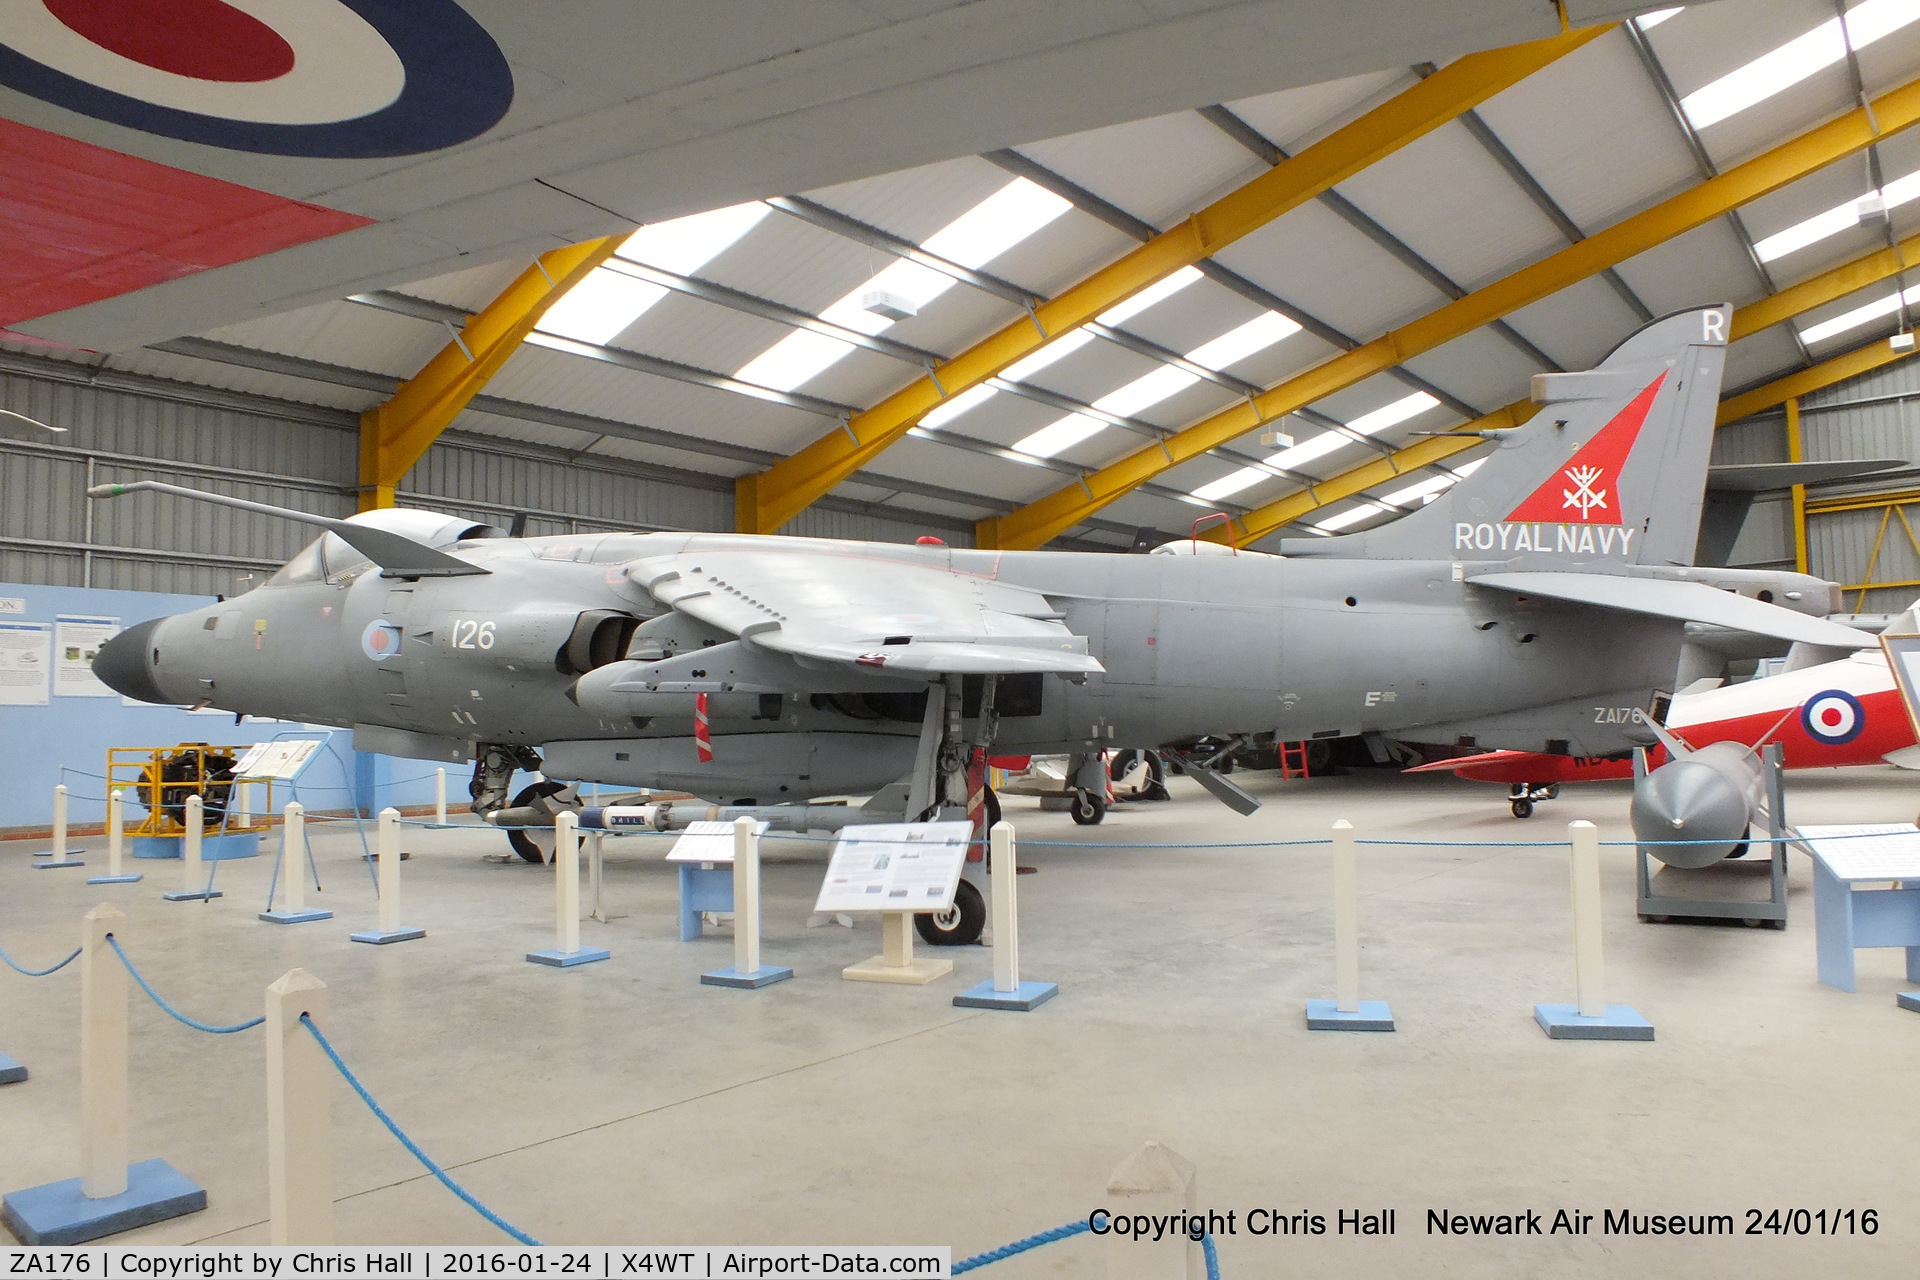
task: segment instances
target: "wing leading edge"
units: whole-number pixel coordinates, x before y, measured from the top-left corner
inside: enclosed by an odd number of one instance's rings
[[[1698,583],[1596,574],[1542,571],[1489,573],[1468,577],[1468,583],[1508,592],[1688,622],[1706,623],[1742,632],[1832,648],[1859,649],[1877,645],[1877,638],[1842,625]]]

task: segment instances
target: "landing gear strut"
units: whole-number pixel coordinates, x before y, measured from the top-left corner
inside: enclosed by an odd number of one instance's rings
[[[1556,798],[1560,791],[1560,784],[1514,783],[1510,789],[1510,807],[1514,818],[1525,819],[1531,817],[1536,803]]]

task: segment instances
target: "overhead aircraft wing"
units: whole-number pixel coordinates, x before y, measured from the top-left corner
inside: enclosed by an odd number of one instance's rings
[[[1699,622],[1790,641],[1851,650],[1872,647],[1878,640],[1855,629],[1698,583],[1596,574],[1543,571],[1539,572],[1497,572],[1468,577],[1468,583],[1509,592],[1689,622]]]
[[[840,553],[771,547],[765,550],[709,551],[643,559],[628,567],[629,578],[677,611],[755,644],[804,660],[923,675],[1049,673],[1081,676],[1105,669],[1087,650],[1087,640],[1065,628],[1052,604],[1040,593],[932,564]]]

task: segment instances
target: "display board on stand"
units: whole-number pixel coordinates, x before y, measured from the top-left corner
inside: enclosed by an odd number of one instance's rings
[[[815,905],[814,913],[878,913],[882,915],[883,954],[843,969],[844,979],[922,985],[950,972],[951,960],[914,959],[912,915],[951,909],[973,834],[973,826],[969,821],[860,825],[842,829]]]
[[[703,936],[703,913],[734,913],[734,825],[731,821],[703,820],[690,823],[666,855],[666,860],[679,865],[681,941],[692,941]],[[755,836],[764,834],[769,825],[763,821],[756,823]]]

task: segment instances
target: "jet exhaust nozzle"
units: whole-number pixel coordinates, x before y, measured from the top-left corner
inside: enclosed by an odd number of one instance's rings
[[[1649,846],[1648,852],[1667,865],[1685,869],[1705,867],[1724,859],[1745,843],[1757,809],[1761,786],[1761,765],[1755,752],[1738,743],[1717,743],[1659,767],[1635,783],[1630,812],[1635,838]]]

